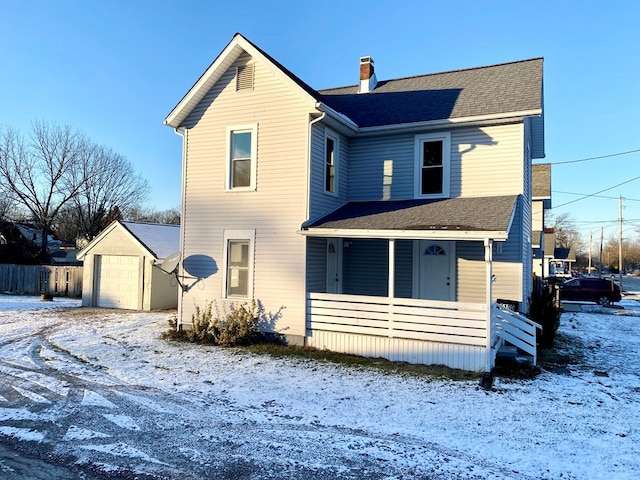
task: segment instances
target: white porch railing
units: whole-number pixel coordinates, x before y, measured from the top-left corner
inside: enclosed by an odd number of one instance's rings
[[[487,347],[487,309],[484,304],[436,301],[428,300],[319,293],[307,293],[307,329],[381,336],[387,337]]]
[[[495,303],[492,307],[492,318],[495,328],[495,336],[504,340],[519,348],[533,357],[533,364],[537,364],[536,329],[543,329],[539,324],[520,314]]]

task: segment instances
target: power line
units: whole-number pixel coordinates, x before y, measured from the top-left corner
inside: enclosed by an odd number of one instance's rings
[[[553,190],[552,193],[580,196],[584,196],[587,194],[582,193],[578,193],[561,191]],[[601,198],[605,199],[618,200],[619,197],[615,197],[599,195],[591,195],[592,197]],[[632,199],[624,196],[625,200],[625,201],[640,202],[640,199]]]
[[[586,158],[574,160],[555,162],[549,162],[553,165],[558,165],[576,163],[589,161],[620,156],[629,154],[634,153],[640,152],[640,149],[636,149],[630,151],[622,152],[611,154],[600,156]]]
[[[629,183],[638,179],[640,179],[640,175],[631,179],[613,186],[599,191],[592,194],[586,195],[580,198],[567,202],[563,204],[552,207],[554,209],[562,207],[594,196],[599,195],[599,194],[613,189],[625,184]]]

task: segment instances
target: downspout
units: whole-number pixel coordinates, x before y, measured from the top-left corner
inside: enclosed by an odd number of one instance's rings
[[[322,112],[320,116],[308,122],[308,133],[307,137],[308,147],[308,155],[306,167],[307,170],[306,175],[307,185],[306,183],[305,214],[304,212],[305,223],[309,220],[310,212],[311,173],[312,151],[312,128],[314,124],[319,122],[324,119],[326,113]],[[304,345],[307,345],[307,328],[308,324],[307,319],[307,285],[306,281],[307,277],[307,265],[306,259],[307,253],[307,237],[304,237],[304,257],[302,279],[303,279],[304,319]]]
[[[307,176],[305,216],[305,221],[309,221],[310,209],[310,201],[311,179],[311,168],[312,146],[312,128],[314,124],[320,122],[325,118],[326,114],[325,112],[322,112],[320,116],[312,120],[308,124],[308,133],[307,137],[308,141],[308,156],[306,168],[307,168]]]
[[[181,203],[180,236],[179,252],[184,253],[184,231],[185,213],[186,207],[185,203],[186,195],[186,164],[187,142],[187,128],[174,127],[174,133],[182,138],[182,148],[181,159],[182,163],[181,180]],[[180,329],[183,323],[182,318],[182,307],[184,291],[181,287],[178,298],[177,328]],[[178,267],[178,275],[184,275],[182,264],[182,262],[179,262]]]

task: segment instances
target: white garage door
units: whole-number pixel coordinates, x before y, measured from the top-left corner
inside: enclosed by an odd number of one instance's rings
[[[138,309],[139,287],[139,257],[133,256],[120,256],[104,255],[97,258],[96,266],[96,305],[100,307],[104,307],[128,309]]]

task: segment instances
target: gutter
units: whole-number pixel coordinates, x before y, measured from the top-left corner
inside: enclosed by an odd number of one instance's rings
[[[346,116],[338,112],[321,101],[316,103],[316,108],[321,111],[329,114],[333,118],[337,120],[345,126],[356,133],[359,131],[359,126]]]
[[[453,125],[459,125],[479,123],[484,123],[489,121],[512,120],[517,120],[522,118],[542,115],[542,109],[530,110],[486,115],[444,119],[410,123],[364,127],[358,128],[357,133],[364,135],[390,131],[413,129],[434,128]]]

